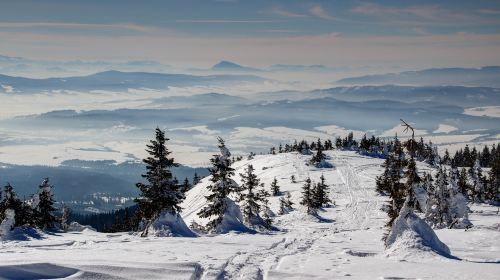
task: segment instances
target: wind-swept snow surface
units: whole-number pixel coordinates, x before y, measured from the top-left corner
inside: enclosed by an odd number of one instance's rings
[[[470,229],[435,229],[437,237],[449,247],[453,259],[436,254],[431,257],[418,255],[387,257],[382,239],[387,215],[380,209],[387,199],[375,193],[375,179],[382,171],[381,165],[384,160],[365,157],[352,152],[328,151],[326,155],[332,168],[317,168],[309,164],[311,156],[294,153],[258,156],[234,163],[235,174],[242,173],[248,164],[252,164],[256,174],[268,189],[275,176],[284,196],[289,191],[296,210],[275,218],[274,224],[279,230],[259,234],[230,232],[225,234],[204,235],[196,238],[174,237],[151,237],[143,238],[125,233],[108,234],[87,230],[50,235],[29,241],[9,241],[0,243],[0,278],[12,279],[14,274],[23,279],[53,278],[90,279],[311,279],[497,279],[500,274],[500,217],[496,208],[484,205],[471,205],[472,212],[469,217],[474,226]],[[318,182],[321,175],[325,177],[334,206],[318,211],[318,216],[307,215],[300,207],[300,192],[305,179],[310,177],[313,182]],[[204,179],[190,191],[182,205],[183,209],[182,217],[187,225],[191,225],[192,221],[201,222],[196,214],[206,203],[208,177]],[[279,213],[279,199],[283,196],[271,196],[269,200],[269,208],[275,213]],[[424,165],[419,164],[418,169],[422,171],[430,170]],[[295,175],[297,183],[291,183],[290,175]],[[233,178],[240,185],[241,179],[237,175]],[[25,274],[16,274],[11,271],[21,271]]]

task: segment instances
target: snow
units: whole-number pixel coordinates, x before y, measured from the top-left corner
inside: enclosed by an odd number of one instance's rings
[[[447,133],[445,134],[458,130],[458,128],[450,125],[444,124],[439,124],[438,128],[432,132],[435,133]]]
[[[500,106],[487,106],[485,107],[480,107],[468,108],[464,110],[464,114],[474,116],[484,116],[500,118]]]
[[[422,257],[426,253],[430,253],[431,257],[435,253],[446,257],[450,256],[450,250],[445,244],[440,241],[433,230],[424,220],[420,218],[411,210],[405,205],[401,210],[399,215],[396,219],[386,241],[387,248],[386,253],[388,256],[406,259],[414,257]]]
[[[182,218],[179,214],[173,214],[169,212],[165,211],[161,213],[160,217],[151,224],[148,229],[148,235],[152,236],[161,237],[196,237],[196,234],[189,229]]]
[[[196,238],[148,236],[144,238],[128,233],[101,233],[90,230],[74,231],[49,235],[42,233],[42,238],[19,241],[13,240],[0,243],[0,278],[15,270],[22,279],[68,277],[72,279],[245,279],[365,279],[497,279],[500,272],[500,219],[496,207],[480,204],[470,205],[472,212],[468,217],[475,227],[468,229],[435,229],[436,237],[448,246],[453,258],[447,258],[431,252],[392,255],[387,257],[382,237],[385,231],[386,214],[380,210],[387,198],[376,194],[374,178],[382,172],[382,160],[363,156],[347,151],[327,151],[328,161],[333,167],[329,169],[321,169],[308,164],[311,157],[294,153],[271,155],[257,155],[251,160],[244,160],[234,163],[235,174],[242,173],[248,164],[252,164],[258,177],[268,188],[275,176],[283,194],[289,192],[296,210],[275,218],[274,225],[280,230],[256,234],[236,232],[222,234],[202,235]],[[299,208],[300,193],[304,180],[309,176],[316,183],[323,174],[330,189],[330,198],[335,202],[334,206],[318,211],[318,217],[309,215]],[[196,213],[206,204],[208,177],[204,179],[189,192],[183,206],[182,218],[188,226],[196,218]],[[269,197],[269,206],[273,212],[278,213],[280,196]],[[417,169],[428,172],[429,168],[419,163]],[[295,175],[297,183],[290,183],[290,175]],[[234,180],[240,184],[242,179],[236,174]],[[32,273],[25,277],[21,273]],[[54,277],[47,273],[57,273]]]

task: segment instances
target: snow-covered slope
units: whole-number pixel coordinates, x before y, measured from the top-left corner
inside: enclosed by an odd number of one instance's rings
[[[455,259],[434,254],[412,257],[388,258],[385,253],[382,238],[386,216],[380,209],[386,198],[376,194],[374,178],[381,173],[382,160],[361,156],[351,152],[331,151],[326,153],[333,168],[319,169],[307,164],[310,157],[294,153],[257,156],[253,159],[236,162],[234,166],[239,175],[248,164],[253,165],[258,176],[268,187],[275,176],[283,192],[289,192],[297,210],[275,219],[275,224],[281,231],[262,234],[232,233],[194,238],[167,237],[163,238],[153,237],[142,238],[124,233],[111,234],[99,233],[86,229],[82,231],[53,235],[45,235],[43,239],[20,242],[14,241],[0,243],[0,278],[16,278],[29,279],[70,277],[74,279],[105,279],[113,277],[121,279],[370,279],[401,279],[408,278],[431,279],[496,279],[500,273],[500,218],[496,208],[482,205],[473,205],[470,218],[475,227],[469,230],[445,229],[435,231],[439,238],[447,245]],[[302,184],[307,177],[317,182],[322,173],[331,189],[331,198],[336,205],[319,212],[320,218],[310,216],[301,211],[299,203]],[[193,220],[203,223],[195,214],[204,206],[208,177],[189,192],[183,204],[183,217],[188,226]],[[276,214],[279,206],[279,197],[270,197],[270,207]],[[295,175],[297,183],[290,183],[290,175]],[[425,166],[419,165],[420,170],[425,170]],[[237,174],[235,181],[241,182]]]

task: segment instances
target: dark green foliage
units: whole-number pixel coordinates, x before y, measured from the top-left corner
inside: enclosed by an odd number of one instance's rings
[[[276,177],[275,176],[271,184],[271,192],[273,196],[277,196],[281,194],[280,187],[278,184]]]
[[[214,155],[211,160],[212,166],[209,170],[211,175],[210,181],[213,182],[207,187],[212,193],[206,197],[208,204],[197,213],[202,218],[211,218],[215,216],[207,225],[206,227],[208,231],[214,231],[222,221],[227,207],[227,201],[229,195],[233,192],[237,190],[237,185],[231,178],[234,174],[234,170],[231,166],[230,153],[226,147],[223,139],[219,137],[218,139],[219,143],[220,154]]]
[[[307,178],[303,186],[302,191],[302,199],[300,203],[302,205],[306,207],[307,213],[312,214],[314,214],[316,209],[313,195],[314,195],[313,191],[312,182],[310,178]]]
[[[321,175],[320,180],[321,181],[314,185],[313,194],[313,207],[316,208],[321,208],[327,206],[332,202],[329,197],[329,188],[325,181],[325,179],[323,175]]]
[[[180,204],[184,198],[184,194],[181,190],[181,187],[173,176],[170,169],[178,165],[173,158],[169,158],[170,152],[164,144],[170,139],[165,137],[164,132],[158,128],[155,129],[155,139],[150,141],[146,150],[149,155],[143,162],[146,166],[146,173],[141,176],[146,179],[147,183],[137,183],[136,185],[141,192],[140,196],[135,200],[139,207],[138,213],[139,217],[145,221],[147,225],[156,219],[162,211],[166,210],[172,213],[177,213],[181,211]]]
[[[52,191],[51,192],[52,187],[49,182],[49,178],[45,178],[39,188],[38,200],[38,204],[35,211],[37,218],[36,222],[39,227],[43,229],[51,229],[55,227],[56,222],[56,218],[54,215],[54,211],[58,210],[54,206],[54,201]]]

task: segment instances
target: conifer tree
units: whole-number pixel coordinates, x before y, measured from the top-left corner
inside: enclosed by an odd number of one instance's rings
[[[290,192],[287,192],[285,196],[286,197],[282,197],[279,199],[280,203],[280,207],[279,212],[278,214],[282,215],[288,213],[293,210],[293,202],[291,201],[291,197]]]
[[[450,201],[449,199],[450,197],[448,189],[448,179],[445,170],[441,167],[437,172],[434,186],[429,195],[426,212],[426,219],[431,226],[437,228],[441,228],[445,227],[451,223],[451,217],[449,214]]]
[[[291,181],[291,183],[296,183],[296,180],[295,175],[291,175],[290,179]]]
[[[461,168],[458,179],[458,186],[459,190],[465,198],[470,198],[469,193],[468,194],[470,187],[468,183],[468,179],[467,172],[465,168]]]
[[[480,202],[484,201],[485,187],[485,178],[484,178],[482,173],[482,169],[480,165],[479,160],[475,160],[473,167],[469,169],[469,178],[470,184],[469,195],[475,203],[476,202]]]
[[[305,206],[308,214],[313,214],[316,212],[313,194],[312,182],[310,178],[307,178],[303,186],[302,191],[302,199],[300,203],[301,205]]]
[[[276,177],[275,176],[271,184],[271,192],[273,196],[277,196],[281,194],[280,187],[278,184]]]
[[[146,230],[142,236],[147,236],[147,230],[150,224],[160,216],[164,210],[174,215],[178,214],[181,210],[180,203],[183,201],[184,197],[181,187],[173,176],[171,170],[172,167],[179,166],[174,162],[174,158],[168,157],[171,153],[168,149],[165,144],[169,139],[165,137],[164,131],[157,127],[155,131],[155,139],[150,140],[146,150],[149,155],[143,162],[146,166],[146,173],[141,176],[146,179],[146,183],[137,183],[136,186],[141,192],[140,197],[135,200],[139,206],[138,213],[139,217],[145,222]]]
[[[52,186],[49,182],[49,178],[45,178],[42,183],[39,187],[38,201],[36,209],[37,215],[38,216],[37,223],[40,228],[45,229],[50,229],[55,227],[56,219],[53,212],[57,210],[54,206],[54,201],[52,191]]]
[[[258,191],[258,196],[260,201],[262,217],[264,222],[265,227],[269,229],[270,228],[272,227],[273,220],[271,216],[272,213],[269,207],[269,201],[268,197],[270,196],[270,192],[266,191],[264,183],[260,183],[260,188]]]
[[[323,152],[323,147],[320,145],[316,147],[316,154],[311,158],[311,162],[314,166],[318,167],[322,167],[323,163],[326,158],[326,156]]]
[[[491,168],[488,173],[489,180],[488,181],[488,186],[486,194],[486,198],[495,204],[500,205],[500,151],[498,148],[492,156],[491,164]]]
[[[207,187],[212,193],[205,198],[208,200],[208,205],[203,208],[198,214],[201,218],[211,218],[215,216],[207,225],[207,230],[212,232],[216,231],[217,227],[222,221],[228,205],[229,196],[232,192],[237,191],[238,187],[236,183],[231,178],[234,174],[234,170],[231,166],[230,153],[225,144],[223,138],[218,138],[220,154],[214,155],[211,160],[212,166],[209,170],[211,176],[210,180],[212,183]]]
[[[329,188],[325,181],[324,175],[322,174],[320,178],[320,182],[319,182],[314,186],[313,193],[313,200],[314,208],[321,208],[328,205],[332,202],[331,201],[328,196],[329,194]]]
[[[260,202],[262,202],[262,197],[258,193],[257,187],[259,186],[260,181],[255,174],[253,166],[250,163],[245,170],[245,173],[239,173],[242,180],[242,184],[240,187],[240,196],[239,200],[243,203],[242,211],[246,224],[256,224],[260,218],[259,214],[260,210]]]
[[[192,187],[190,183],[189,182],[188,178],[186,177],[181,186],[180,190],[185,196],[185,192],[186,194],[191,188]]]

